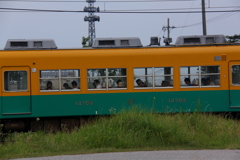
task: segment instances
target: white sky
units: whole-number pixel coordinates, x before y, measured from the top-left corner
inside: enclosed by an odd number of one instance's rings
[[[84,16],[88,16],[88,13],[70,13],[34,12],[8,12],[10,11],[0,9],[0,32],[0,49],[4,48],[5,44],[8,39],[54,39],[58,48],[81,48],[82,36],[88,37],[88,22],[84,22]],[[149,45],[151,36],[157,36],[162,37],[164,34],[162,27],[167,24],[167,18],[170,18],[170,25],[181,26],[194,24],[202,21],[202,13],[127,13],[96,13],[94,14],[100,16],[100,22],[95,22],[96,30],[96,37],[139,37],[143,45]],[[100,7],[100,11],[121,10],[134,10],[159,9],[188,8],[184,10],[155,10],[158,11],[195,11],[197,10],[189,8],[199,8],[197,11],[201,11],[201,0],[187,1],[173,1],[145,2],[107,2],[111,0],[106,0],[99,2],[94,3],[94,7]],[[220,34],[229,35],[240,34],[240,12],[220,12],[216,13],[206,13],[206,19],[208,20],[215,17],[219,17],[215,21],[209,22],[207,20],[207,34]],[[40,9],[49,10],[62,10],[83,11],[84,6],[88,6],[85,0],[78,0],[78,2],[25,2],[28,0],[22,1],[6,1],[0,0],[0,8]],[[240,0],[205,0],[206,6],[206,11],[211,10],[232,10],[236,9],[240,10]],[[173,39],[173,43],[175,43],[177,37],[183,35],[200,35],[203,33],[202,28],[202,24],[193,27],[181,28],[176,28],[171,31],[171,36]],[[232,7],[230,8],[214,8],[215,7]],[[164,45],[162,40],[160,45]],[[166,31],[164,36],[167,36]]]

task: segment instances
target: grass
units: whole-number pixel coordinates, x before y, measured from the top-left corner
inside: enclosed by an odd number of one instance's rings
[[[88,153],[105,152],[128,151],[180,149],[240,149],[240,124],[237,120],[227,119],[219,116],[208,114],[197,113],[186,114],[188,113],[170,114],[155,114],[147,112],[138,107],[134,107],[129,110],[124,110],[119,114],[114,114],[109,117],[103,117],[99,118],[94,122],[83,127],[79,130],[69,133],[61,133],[61,132],[53,134],[41,132],[30,133],[15,133],[7,137],[7,142],[3,144],[0,144],[0,159],[17,158],[29,157],[48,156],[68,154],[77,154]]]

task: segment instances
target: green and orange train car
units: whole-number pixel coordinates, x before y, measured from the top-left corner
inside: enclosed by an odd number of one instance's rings
[[[155,46],[155,45],[143,47],[138,38],[96,39],[92,48],[70,49],[58,49],[50,46],[55,42],[47,42],[39,40],[23,41],[9,41],[5,50],[0,51],[0,63],[1,67],[0,82],[0,113],[0,123],[3,124],[5,130],[21,130],[25,129],[34,131],[47,126],[79,125],[81,118],[86,116],[107,115],[113,110],[117,112],[124,108],[139,105],[149,110],[154,108],[154,112],[158,113],[169,112],[193,112],[200,106],[200,112],[240,112],[240,44],[213,43],[220,37],[208,36],[193,37],[182,37],[183,44],[164,46]],[[212,39],[212,43],[200,44],[202,37],[206,42]],[[27,47],[32,43],[33,47]],[[44,44],[48,46],[44,49]]]

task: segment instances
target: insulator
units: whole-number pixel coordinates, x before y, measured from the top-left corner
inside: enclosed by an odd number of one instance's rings
[[[100,11],[99,7],[86,7],[85,5],[84,10],[84,12],[99,12]]]
[[[95,15],[93,16],[89,17],[91,16],[86,16],[84,17],[84,21],[90,21],[88,22],[94,21],[98,21],[99,22],[100,21],[100,17]]]

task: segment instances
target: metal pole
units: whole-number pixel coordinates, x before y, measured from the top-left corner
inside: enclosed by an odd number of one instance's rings
[[[203,31],[203,35],[207,35],[206,24],[206,20],[205,7],[205,0],[202,0],[202,17]]]
[[[168,27],[167,25],[168,33],[168,38],[170,38],[170,28],[169,21],[169,17],[168,20]]]

